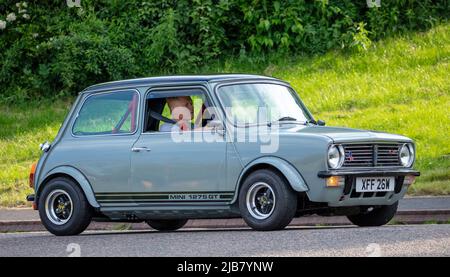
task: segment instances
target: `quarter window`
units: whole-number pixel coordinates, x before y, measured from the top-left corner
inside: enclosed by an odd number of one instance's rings
[[[91,96],[85,101],[73,126],[73,134],[79,136],[113,134],[122,134],[133,133],[137,127],[136,123],[138,102],[138,94],[133,91],[119,91],[112,93],[95,95]]]

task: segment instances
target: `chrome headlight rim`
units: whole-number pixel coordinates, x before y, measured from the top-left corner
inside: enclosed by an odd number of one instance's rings
[[[329,146],[327,153],[327,163],[329,168],[332,169],[339,169],[343,164],[345,159],[345,155],[343,146],[341,145],[339,145],[333,144]],[[332,162],[330,158],[330,155],[335,155],[338,154],[339,156],[337,161],[336,162]]]
[[[399,159],[402,166],[406,167],[410,167],[413,165],[415,158],[415,152],[414,147],[412,143],[404,143],[400,149],[399,154]],[[404,150],[406,150],[409,156],[407,160],[405,162],[404,159],[402,157],[402,152],[403,154]]]

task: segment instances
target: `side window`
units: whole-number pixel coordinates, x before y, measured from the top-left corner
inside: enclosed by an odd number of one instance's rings
[[[210,108],[210,101],[203,91],[199,90],[180,90],[178,91],[171,91],[150,93],[147,100],[146,115],[146,125],[145,132],[164,132],[173,131],[173,125],[181,126],[183,124],[188,126],[187,130],[199,130],[206,127],[208,121],[212,120],[211,116],[208,115],[207,108]],[[183,117],[183,121],[179,119]]]
[[[116,91],[118,92],[90,96],[84,103],[74,124],[72,129],[73,135],[83,136],[94,135],[117,134],[123,134],[132,133],[137,129],[136,118],[138,103],[138,94],[133,91]]]

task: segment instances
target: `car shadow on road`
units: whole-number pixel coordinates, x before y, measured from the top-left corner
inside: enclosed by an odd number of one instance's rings
[[[253,230],[249,227],[209,228],[183,228],[176,231],[159,231],[151,229],[145,230],[131,230],[109,231],[103,231],[93,230],[82,233],[80,236],[101,236],[116,235],[139,234],[172,234],[199,233],[208,233],[231,232],[263,232]],[[310,230],[318,230],[341,229],[346,229],[357,228],[359,227],[348,225],[342,226],[292,226],[282,230],[270,231],[265,232],[289,232],[303,230],[305,231]]]

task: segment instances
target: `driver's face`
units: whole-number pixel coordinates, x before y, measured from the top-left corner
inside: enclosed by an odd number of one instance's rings
[[[189,111],[191,119],[193,119],[194,116],[193,105],[192,99],[188,96],[179,96],[181,97],[171,98],[167,99],[168,104],[171,111],[172,112],[173,112],[175,108],[185,108]]]

